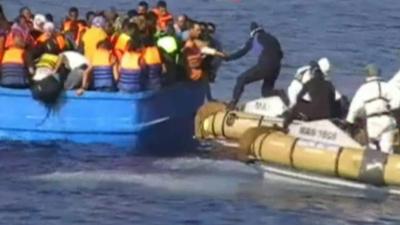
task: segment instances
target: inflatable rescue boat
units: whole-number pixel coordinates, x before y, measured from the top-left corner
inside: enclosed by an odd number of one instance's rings
[[[348,187],[366,190],[377,190],[392,194],[400,194],[400,155],[390,155],[377,151],[367,149],[362,142],[356,140],[332,122],[328,120],[315,121],[311,122],[294,121],[286,132],[282,130],[283,119],[266,113],[269,104],[265,105],[261,101],[259,110],[246,110],[246,105],[240,110],[233,111],[227,110],[224,104],[218,103],[208,103],[199,109],[196,118],[196,137],[200,139],[210,139],[231,147],[234,146],[237,151],[256,163],[265,174],[273,174],[298,179],[344,187]]]

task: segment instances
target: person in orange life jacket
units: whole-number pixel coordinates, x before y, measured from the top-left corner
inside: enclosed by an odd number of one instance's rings
[[[186,42],[183,49],[183,53],[185,62],[186,72],[189,78],[194,81],[205,81],[208,86],[208,92],[207,96],[208,100],[212,100],[210,88],[208,80],[207,72],[204,67],[204,58],[208,55],[210,55],[224,58],[225,54],[216,50],[216,49],[208,47],[206,43],[200,39],[202,34],[202,30],[200,24],[196,22],[194,22],[190,30],[189,34],[189,38]]]
[[[10,26],[8,21],[4,14],[3,9],[1,5],[0,3],[0,63],[5,50],[5,44],[8,32],[9,32]]]
[[[138,26],[134,23],[128,22],[130,21],[125,20],[120,34],[117,34],[113,42],[114,48],[114,52],[118,60],[119,60],[123,57],[122,56],[127,49],[127,44],[132,38],[134,36],[139,32]]]
[[[149,6],[147,2],[145,1],[140,1],[138,4],[137,9],[137,13],[140,15],[146,15],[148,12]]]
[[[29,87],[30,75],[28,69],[29,59],[25,49],[25,44],[20,36],[16,36],[13,45],[8,48],[5,52],[1,62],[1,77],[0,82],[1,86],[13,88],[25,88]]]
[[[145,65],[145,69],[147,77],[147,83],[146,88],[152,90],[156,90],[161,88],[163,82],[163,78],[162,75],[166,70],[165,64],[163,62],[159,48],[156,45],[152,37],[148,37],[143,40],[144,48],[143,53],[143,57]]]
[[[118,87],[119,91],[131,93],[135,92],[139,92],[144,90],[144,86],[145,76],[144,69],[145,65],[140,50],[141,50],[141,46],[138,38],[133,38],[135,39],[128,42],[128,49],[124,54],[119,64]]]
[[[68,14],[66,18],[64,20],[61,27],[61,31],[65,31],[69,30],[71,22],[78,22],[79,15],[79,11],[78,8],[74,7],[71,7],[68,12]]]
[[[21,36],[27,48],[33,47],[34,41],[30,33],[30,28],[28,22],[26,18],[22,16],[19,16],[16,20],[11,27],[11,29],[8,33],[6,39],[5,48],[7,48],[14,44],[13,43],[15,36]]]
[[[157,15],[157,29],[160,30],[165,30],[168,24],[168,23],[173,22],[173,16],[169,13],[167,8],[167,4],[165,1],[161,0],[162,1],[158,1],[156,8],[152,11]]]
[[[118,73],[116,63],[117,62],[116,57],[112,53],[112,46],[108,39],[99,42],[95,51],[92,57],[89,61],[90,64],[83,76],[82,84],[81,88],[77,90],[76,94],[79,96],[83,94],[89,87],[91,82],[91,86],[94,90],[111,92],[116,90],[115,87],[115,81],[118,77],[117,76]]]
[[[84,21],[80,20],[79,19],[79,10],[75,7],[71,7],[69,10],[68,16],[67,17],[62,24],[61,31],[67,36],[70,41],[70,42],[74,41],[74,45],[78,46],[82,38],[83,34],[86,30],[86,26]]]
[[[56,32],[55,29],[54,24],[51,22],[46,22],[43,27],[44,31],[42,35],[37,39],[35,45],[40,45],[44,43],[48,40],[52,38],[57,41],[58,48],[62,51],[65,50],[66,46],[66,42],[64,37],[63,35]]]

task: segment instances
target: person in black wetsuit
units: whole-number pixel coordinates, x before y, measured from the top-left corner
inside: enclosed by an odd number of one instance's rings
[[[310,67],[310,73],[312,77],[309,81],[306,82],[297,97],[297,103],[293,107],[293,108],[286,113],[284,124],[284,128],[287,129],[290,123],[295,119],[310,121],[324,119],[329,119],[337,117],[337,106],[335,98],[335,88],[331,82],[325,79],[325,77],[320,68],[317,62],[311,61],[309,65]],[[302,101],[303,97],[308,93],[310,97],[310,101]]]
[[[232,100],[229,104],[231,108],[235,107],[239,100],[244,89],[244,86],[250,83],[263,80],[262,88],[261,92],[263,96],[269,96],[273,90],[275,82],[279,75],[281,67],[281,61],[283,57],[283,53],[279,42],[276,37],[268,33],[256,23],[252,22],[250,25],[250,31],[251,29],[250,37],[242,48],[235,52],[229,55],[225,59],[228,61],[239,59],[251,51],[258,56],[258,60],[257,64],[241,74],[238,78],[234,88]]]

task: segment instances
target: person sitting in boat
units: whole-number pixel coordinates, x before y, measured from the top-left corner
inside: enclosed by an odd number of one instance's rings
[[[33,20],[33,28],[30,33],[32,37],[36,40],[38,38],[43,34],[44,30],[44,25],[46,21],[46,19],[44,15],[40,14],[36,14]]]
[[[91,59],[89,59],[90,64],[84,74],[81,88],[76,91],[77,95],[79,96],[83,94],[85,90],[86,90],[90,87],[97,91],[102,91],[111,92],[116,90],[115,83],[116,78],[117,80],[116,65],[117,61],[115,57],[112,52],[112,45],[109,40],[105,39],[98,43],[96,50],[94,51]]]
[[[43,27],[43,34],[37,38],[35,43],[35,47],[42,45],[43,45],[50,39],[55,40],[58,46],[58,49],[61,51],[65,50],[67,46],[66,43],[66,41],[64,37],[61,33],[56,32],[54,24],[51,22],[45,22],[44,26]]]
[[[72,90],[81,87],[82,83],[83,75],[86,70],[89,66],[89,61],[85,58],[83,54],[75,51],[63,51],[59,56],[56,66],[54,70],[60,74],[61,79],[64,83],[64,90]]]
[[[299,104],[297,104],[298,96],[300,92],[304,86],[304,84],[308,82],[312,77],[310,70],[310,65],[306,65],[298,69],[295,75],[294,79],[290,84],[288,88],[287,93],[289,101],[289,108],[295,107],[296,103],[298,107],[302,108],[301,105],[304,105],[305,108],[311,100],[309,94],[304,94],[303,98],[299,99]],[[334,108],[336,109],[334,115],[333,113],[333,118],[341,118],[345,116],[347,107],[347,98],[343,97],[335,88],[335,102],[336,106]],[[326,80],[329,81],[329,73],[331,65],[328,59],[324,57],[324,58],[319,59],[318,64]]]
[[[129,40],[128,43],[128,47],[127,51],[123,55],[119,65],[118,88],[121,92],[133,93],[143,91],[145,86],[144,84],[145,78],[145,72],[144,70],[145,64],[140,52],[141,46],[137,40]]]
[[[297,102],[289,111],[285,123],[284,127],[287,128],[288,124],[294,119],[298,119],[311,121],[316,120],[334,118],[336,110],[335,107],[335,89],[331,82],[327,81],[317,62],[311,61],[309,65],[309,72],[310,78],[303,86],[297,97]],[[309,102],[302,102],[301,99],[303,99],[306,94],[309,95]]]
[[[262,89],[262,96],[266,97],[273,93],[274,86],[280,72],[281,66],[281,61],[283,57],[283,53],[278,39],[269,33],[268,33],[260,26],[253,21],[250,25],[250,37],[242,48],[235,52],[230,54],[225,60],[229,61],[238,59],[244,56],[249,52],[253,52],[258,58],[258,63],[240,75],[237,79],[234,89],[232,99],[229,104],[229,108],[234,108],[238,102],[244,90],[245,85],[258,81],[263,80]]]
[[[123,21],[121,32],[119,33],[114,34],[112,42],[113,42],[114,48],[114,53],[116,56],[118,61],[121,60],[122,56],[125,52],[127,49],[127,44],[131,39],[131,37],[137,33],[138,33],[139,28],[138,28],[137,24],[131,22],[127,19]]]
[[[368,136],[370,149],[378,150],[389,154],[393,153],[393,143],[396,133],[397,135],[396,121],[391,112],[391,108],[398,108],[400,104],[400,96],[398,90],[388,83],[381,80],[380,75],[381,74],[380,69],[371,64],[366,67],[367,75],[366,82],[357,91],[352,100],[346,120],[347,123],[347,127],[353,127],[357,117],[366,117],[366,128]]]
[[[152,37],[148,37],[143,40],[144,49],[142,55],[144,61],[146,73],[147,81],[146,89],[153,90],[157,90],[161,88],[164,81],[162,76],[166,69],[165,65],[162,58],[161,53],[155,42]]]
[[[13,88],[25,88],[29,87],[29,83],[30,77],[28,70],[28,68],[31,63],[29,63],[29,58],[26,53],[25,44],[22,37],[16,36],[14,39],[13,43],[5,52],[3,57],[1,61],[1,78],[0,82],[1,86]]]
[[[103,16],[96,16],[93,20],[91,24],[91,26],[83,35],[82,40],[80,44],[80,48],[84,54],[86,58],[90,60],[94,55],[94,53],[97,49],[98,44],[102,41],[108,38],[107,34],[104,29],[106,22]]]

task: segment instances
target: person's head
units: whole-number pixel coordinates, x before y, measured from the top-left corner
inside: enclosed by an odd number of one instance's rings
[[[157,7],[158,11],[160,14],[162,16],[166,14],[167,14],[168,10],[167,9],[167,3],[165,1],[161,0],[159,2],[158,0]]]
[[[190,38],[196,39],[200,37],[202,33],[202,29],[200,24],[198,22],[194,22],[192,25],[191,29],[190,27],[190,32],[189,34]]]
[[[86,20],[87,24],[90,24],[88,25],[92,24],[92,22],[95,16],[96,16],[95,12],[91,11],[90,11],[86,13]]]
[[[45,22],[43,26],[43,32],[47,34],[54,34],[55,31],[55,27],[53,23],[51,22]]]
[[[36,14],[33,20],[33,25],[34,29],[39,31],[43,31],[43,27],[46,21],[46,19],[44,15],[40,14]]]
[[[118,18],[118,14],[115,8],[114,7],[110,8],[111,9],[105,11],[104,14],[104,15],[106,19],[107,20],[113,22],[111,23],[116,22],[114,21]]]
[[[146,23],[146,17],[144,15],[140,15],[136,17],[135,17],[132,22],[136,24],[139,30],[139,31],[143,32],[146,31],[147,24]]]
[[[147,2],[145,1],[140,1],[137,8],[137,13],[143,15],[147,14],[149,6]]]
[[[381,71],[376,65],[372,64],[368,64],[365,68],[367,78],[375,77],[379,77],[381,75]]]
[[[140,39],[138,38],[134,38],[137,36],[133,36],[135,37],[131,37],[133,38],[127,42],[127,50],[130,51],[139,51],[141,48]]]
[[[106,39],[105,39],[101,41],[97,44],[96,48],[97,46],[97,49],[110,50],[112,50],[112,45],[110,41]]]
[[[183,31],[183,30],[187,29],[187,16],[185,15],[181,15],[179,16],[178,16],[176,20],[176,24],[179,28],[179,29]]]
[[[79,11],[77,7],[71,7],[68,12],[68,19],[73,21],[78,20],[79,15]]]
[[[46,21],[53,22],[54,22],[54,19],[52,14],[48,13],[46,14],[45,15]]]
[[[25,17],[21,15],[22,16],[17,17],[16,22],[20,28],[21,27],[23,29],[29,29],[30,27],[28,21]]]
[[[22,16],[29,20],[33,18],[33,15],[31,11],[28,7],[22,7],[20,10],[20,16]]]
[[[323,74],[319,65],[318,62],[314,61],[314,60],[309,63],[310,69],[310,74],[314,76],[312,77],[319,78],[323,78]]]
[[[129,35],[129,36],[133,36],[137,34],[138,32],[139,34],[139,29],[137,24],[132,22],[129,22],[126,27],[125,33]]]
[[[251,22],[250,27],[250,36],[253,37],[259,32],[263,30],[263,28],[262,27],[258,25],[259,24],[255,22]]]
[[[113,23],[110,22],[112,21],[106,20],[105,21],[104,26],[103,28],[106,34],[110,36],[114,33],[114,28]]]
[[[214,34],[216,31],[216,25],[214,23],[208,22],[207,25],[207,29],[210,34]]]
[[[91,25],[92,27],[103,28],[105,27],[106,23],[106,21],[103,16],[97,16],[93,18]]]
[[[328,76],[329,74],[330,69],[331,71],[331,65],[329,59],[325,57],[322,58],[318,60],[318,64],[322,72],[325,76]]]

